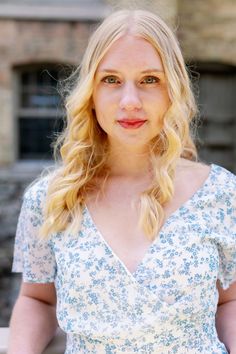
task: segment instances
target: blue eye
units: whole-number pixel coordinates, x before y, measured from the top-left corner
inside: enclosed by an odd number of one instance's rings
[[[161,80],[160,79],[154,76],[148,76],[144,78],[141,83],[152,84],[157,83]]]
[[[109,75],[111,76],[107,76],[102,79],[103,82],[110,84],[115,84],[120,83],[120,80],[115,76]]]

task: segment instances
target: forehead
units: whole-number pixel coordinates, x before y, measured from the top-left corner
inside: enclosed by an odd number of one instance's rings
[[[163,71],[163,67],[162,62],[160,56],[158,52],[154,46],[146,40],[140,37],[132,35],[127,35],[122,37],[112,44],[112,45],[101,61],[98,66],[98,71],[108,70],[110,67],[116,69],[127,67],[147,69],[151,67],[155,68],[157,70]]]

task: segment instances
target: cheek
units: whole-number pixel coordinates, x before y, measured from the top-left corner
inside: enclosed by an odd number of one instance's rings
[[[96,119],[98,124],[103,131],[107,132],[107,127],[108,129],[110,119],[109,118],[110,116],[106,110],[104,110],[104,104],[102,104],[102,102],[97,101],[99,102],[94,102],[94,119]]]
[[[109,108],[111,104],[110,101],[110,96],[108,93],[106,94],[102,92],[98,92],[94,94],[93,97],[94,108],[97,113],[98,114],[105,113]]]
[[[109,95],[105,96],[107,97],[101,97],[101,98],[97,96],[95,100],[94,98],[94,108],[96,115],[98,121],[103,121],[110,122],[116,118],[116,114],[117,110],[116,105],[114,105],[111,101],[109,97]]]
[[[164,119],[165,115],[169,108],[171,104],[171,103],[168,96],[166,95],[161,95],[160,98],[161,99],[157,101],[157,108],[156,108],[159,114],[160,123],[163,124]],[[159,105],[158,103],[159,101]]]
[[[158,101],[162,104],[163,107],[169,106],[170,102],[170,100],[167,90],[164,88],[162,88],[158,93],[157,97]]]

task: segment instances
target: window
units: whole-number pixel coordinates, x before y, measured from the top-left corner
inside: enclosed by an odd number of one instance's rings
[[[59,69],[55,66],[49,66],[45,65],[40,67],[28,67],[18,70],[18,107],[17,111],[18,119],[18,158],[23,160],[34,159],[52,159],[52,149],[51,144],[55,136],[55,134],[61,131],[63,127],[63,117],[64,113],[62,105],[62,101],[58,91],[58,83],[65,75],[65,71]]]
[[[199,93],[198,102],[201,116],[201,120],[199,129],[200,145],[200,156],[203,160],[220,164],[224,166],[232,171],[236,172],[236,141],[235,137],[236,133],[236,102],[235,98],[236,82],[236,67],[231,66],[211,64],[207,65],[200,64],[197,71],[200,73],[199,86]]]

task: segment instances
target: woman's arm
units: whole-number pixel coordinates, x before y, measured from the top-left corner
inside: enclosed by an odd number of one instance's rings
[[[222,289],[218,283],[217,286],[219,293],[219,298],[218,307],[216,315],[216,326],[219,338],[225,345],[230,354],[236,354],[236,281],[226,290]]]
[[[55,308],[56,302],[56,297],[55,288],[53,283],[47,284],[42,284],[22,283],[22,284],[19,296],[14,307],[10,323],[10,336],[8,350],[8,354],[41,354],[56,332],[57,327],[56,312]]]

